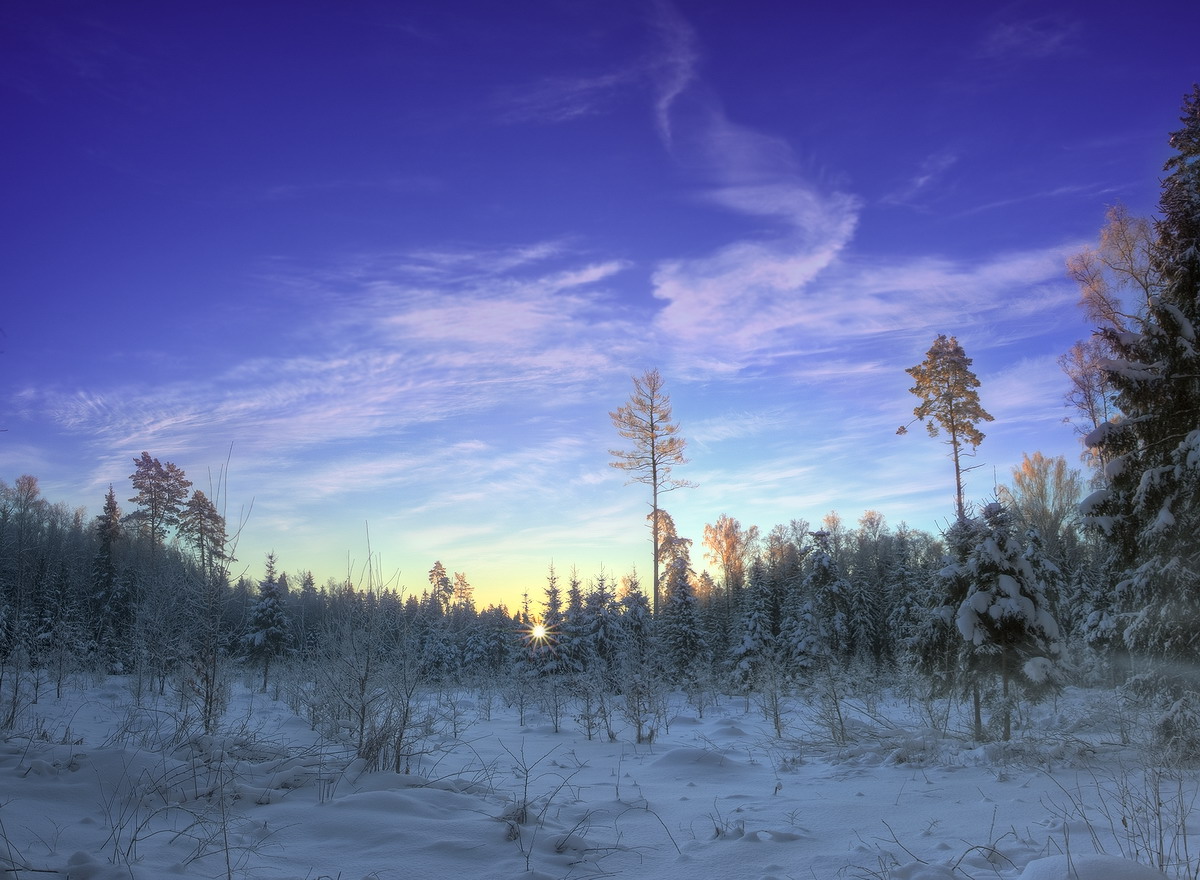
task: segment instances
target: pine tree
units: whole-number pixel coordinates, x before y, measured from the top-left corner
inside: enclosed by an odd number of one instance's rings
[[[1011,686],[1014,682],[1023,686],[1027,693],[1035,694],[1056,684],[1055,663],[1061,651],[1058,627],[1050,611],[1044,585],[1037,575],[1040,564],[1032,563],[1026,549],[1015,537],[1010,514],[998,503],[990,503],[984,509],[977,542],[963,567],[969,587],[956,612],[955,625],[968,646],[967,659],[968,670],[976,676],[982,673],[998,675],[1001,682],[1001,715],[1003,740],[1009,740],[1011,733]]]
[[[807,670],[829,659],[831,654],[824,626],[811,593],[806,590],[789,590],[782,610],[776,651],[772,653],[774,661],[788,681],[796,680],[803,670]]]
[[[810,556],[810,568],[803,587],[804,595],[811,598],[812,611],[819,626],[819,633],[812,633],[801,617],[795,618],[796,636],[793,651],[811,652],[814,638],[822,644],[820,653],[843,661],[849,659],[855,651],[852,622],[851,586],[833,555],[829,533],[823,529],[812,533],[816,548]]]
[[[639,589],[635,573],[626,580],[631,587],[624,590],[618,602],[619,617],[618,646],[617,652],[621,671],[620,680],[621,688],[625,687],[631,676],[639,676],[647,680],[658,677],[654,658],[656,644],[655,627],[656,621],[652,614],[648,597]]]
[[[981,539],[982,525],[976,517],[965,517],[955,521],[944,534],[947,550],[944,562],[913,602],[916,612],[915,627],[906,643],[907,653],[915,668],[930,681],[932,695],[947,695],[967,685],[963,657],[965,646],[955,624],[957,611],[970,589],[968,558]],[[977,735],[982,735],[982,723],[977,713],[976,724]]]
[[[1104,453],[1111,485],[1086,499],[1083,508],[1091,523],[1103,530],[1114,549],[1113,564],[1121,579],[1117,586],[1118,599],[1130,615],[1123,634],[1131,652],[1154,665],[1146,670],[1156,688],[1177,697],[1200,689],[1197,673],[1200,650],[1200,356],[1195,333],[1200,321],[1200,86],[1195,86],[1183,103],[1182,127],[1170,137],[1174,154],[1166,163],[1151,263],[1160,281],[1140,318],[1123,332],[1111,326],[1101,331],[1114,356],[1104,370],[1116,393],[1120,415],[1087,438]]]
[[[472,671],[477,677],[485,680],[494,679],[505,671],[512,663],[516,642],[512,636],[513,624],[503,606],[488,606],[478,614],[470,637],[464,646],[464,667]]]
[[[772,619],[772,595],[766,566],[761,558],[757,556],[750,565],[748,581],[745,591],[745,609],[741,621],[739,639],[734,647],[731,659],[733,665],[732,680],[734,687],[742,692],[752,690],[764,666],[777,662],[778,653],[777,636]]]
[[[666,662],[674,673],[674,677],[687,691],[702,683],[709,661],[709,649],[701,624],[699,608],[690,579],[689,561],[686,552],[679,552],[669,563],[667,571],[667,594],[662,613],[662,620],[659,628]]]
[[[924,423],[931,438],[939,436],[939,429],[946,432],[954,465],[956,514],[960,520],[966,516],[963,485],[964,468],[962,458],[973,453],[986,436],[977,428],[978,422],[994,420],[981,406],[978,394],[979,381],[971,370],[972,359],[968,358],[956,338],[939,334],[927,353],[925,361],[906,370],[916,381],[910,391],[923,401],[913,410],[915,420]],[[905,434],[908,426],[902,426],[896,433]]]
[[[206,578],[210,578],[220,573],[222,578],[225,563],[232,560],[227,551],[227,538],[225,521],[212,502],[202,490],[196,489],[179,514],[178,525],[181,538],[195,550],[198,563]]]
[[[615,690],[617,678],[619,637],[616,599],[610,585],[608,576],[602,571],[596,578],[584,601],[580,625],[577,631],[577,643],[585,660],[587,672],[607,690]]]
[[[886,627],[892,638],[892,649],[896,659],[904,661],[906,666],[914,666],[921,659],[919,650],[915,645],[916,635],[924,624],[928,609],[935,606],[927,599],[936,569],[933,564],[936,546],[931,536],[901,524],[894,535],[893,552],[887,572],[888,614]]]
[[[444,565],[436,560],[428,575],[428,580],[431,587],[431,597],[437,604],[441,613],[445,613],[451,605],[454,593],[454,585]]]
[[[547,576],[547,583],[544,594],[542,622],[549,632],[554,633],[561,624],[563,618],[562,597],[561,590],[559,586],[557,573],[553,564],[550,564]]]
[[[587,667],[586,645],[582,642],[583,633],[587,630],[584,612],[584,595],[582,583],[577,569],[572,568],[568,581],[567,596],[567,604],[560,627],[559,642],[559,654],[562,659],[564,671],[571,673],[581,672]]]
[[[97,549],[93,559],[92,571],[93,601],[92,605],[93,633],[97,644],[115,661],[116,645],[124,642],[123,636],[129,625],[128,599],[120,579],[116,556],[118,543],[122,536],[121,514],[113,487],[110,485],[101,514],[97,516],[93,527],[97,540]]]
[[[267,565],[264,580],[260,582],[258,598],[251,607],[248,631],[243,639],[249,655],[263,663],[262,691],[266,692],[271,659],[283,653],[290,643],[291,625],[280,591],[275,569],[276,559],[273,552],[267,555]]]
[[[561,590],[558,584],[558,576],[552,563],[548,571],[542,617],[539,622],[542,628],[541,634],[536,636],[532,626],[525,626],[525,647],[530,656],[530,661],[540,677],[559,677],[565,670],[564,661],[559,649],[562,636],[563,615]]]
[[[129,477],[138,494],[129,500],[138,505],[139,509],[130,515],[129,519],[140,524],[154,547],[161,546],[168,528],[178,525],[182,506],[187,496],[187,490],[192,484],[186,477],[182,469],[170,462],[162,463],[144,451],[139,459],[134,459],[135,472]]]

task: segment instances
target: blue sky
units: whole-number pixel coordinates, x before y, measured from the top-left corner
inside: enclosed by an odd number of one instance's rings
[[[904,369],[920,361],[937,333],[955,334],[975,361],[982,403],[993,415],[967,495],[984,500],[1027,451],[1078,456],[1056,357],[1089,332],[1063,269],[1066,256],[1094,240],[1110,203],[1150,214],[1182,97],[1196,77],[1196,11],[1187,3],[892,4],[538,2],[106,4],[26,1],[0,11],[0,100],[6,122],[1,219],[0,478],[38,475],[45,496],[98,511],[110,481],[128,499],[134,458],[144,450],[181,466],[201,489],[229,458],[228,518],[250,507],[237,554],[255,578],[271,548],[285,570],[358,577],[371,547],[386,578],[419,593],[435,559],[468,576],[482,604],[543,591],[546,569],[649,573],[647,492],[607,465],[618,438],[606,414],[628,399],[631,374],[661,370],[692,461],[675,474],[698,484],[665,498],[682,534],[697,541],[722,512],[763,528],[836,510],[851,525],[866,509],[936,530],[954,510],[946,447],[918,432],[895,436],[915,404]]]

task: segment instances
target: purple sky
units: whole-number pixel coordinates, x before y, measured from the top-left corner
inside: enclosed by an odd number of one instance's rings
[[[975,363],[983,405],[994,415],[967,492],[984,500],[1027,451],[1078,456],[1055,358],[1089,332],[1063,269],[1065,256],[1094,240],[1110,203],[1153,212],[1168,133],[1195,78],[1200,13],[1184,2],[959,4],[640,3],[104,3],[17,0],[0,10],[0,98],[5,126],[2,169],[0,479],[36,474],[47,497],[98,510],[110,481],[128,499],[134,458],[143,451],[178,464],[203,489],[231,452],[228,517],[253,504],[237,554],[256,578],[271,548],[284,569],[340,577],[367,561],[367,529],[382,572],[419,592],[435,559],[470,578],[482,603],[542,590],[546,569],[648,573],[647,493],[607,465],[618,439],[606,415],[629,397],[631,373],[661,369],[693,461],[676,473],[699,485],[666,498],[682,534],[696,539],[722,512],[763,528],[836,510],[851,524],[867,509],[934,530],[953,512],[951,468],[943,446],[919,432],[895,436],[915,404],[904,369],[920,361],[937,333],[956,334]]]

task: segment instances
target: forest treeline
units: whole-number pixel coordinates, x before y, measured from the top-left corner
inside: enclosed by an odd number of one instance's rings
[[[421,592],[400,592],[367,569],[361,583],[331,579],[319,586],[310,571],[284,572],[273,554],[264,558],[260,576],[231,578],[232,544],[222,517],[202,491],[190,491],[184,470],[146,454],[136,461],[127,513],[111,487],[99,517],[43,498],[32,475],[0,486],[0,670],[0,725],[11,726],[25,705],[82,671],[129,675],[148,691],[173,694],[206,727],[217,723],[230,677],[252,668],[262,687],[299,669],[329,695],[357,694],[362,702],[407,680],[415,689],[487,681],[528,684],[530,701],[551,682],[560,699],[622,699],[641,687],[647,696],[646,736],[652,735],[653,696],[679,689],[702,706],[719,692],[784,694],[830,669],[886,674],[905,667],[925,670],[932,693],[951,695],[962,683],[966,640],[939,611],[962,573],[948,562],[948,539],[960,540],[958,526],[941,537],[903,526],[890,528],[883,515],[869,510],[851,527],[833,512],[816,527],[800,519],[762,533],[724,514],[706,528],[702,547],[677,535],[669,515],[661,513],[664,601],[657,616],[638,575],[549,570],[516,607],[475,607],[468,577],[434,562]],[[1074,678],[1094,682],[1111,661],[1111,623],[1102,606],[1097,547],[1086,542],[1074,504],[1082,490],[1081,475],[1062,460],[1033,455],[1014,475],[1013,487],[962,530],[962,541],[1003,549],[989,561],[1024,581],[1033,603],[1061,626],[993,639],[976,653],[995,650],[1000,664],[977,670],[991,678],[1007,661],[1015,687],[1053,686]],[[1021,672],[1034,655],[1062,660],[1045,674]],[[353,711],[361,738],[368,738],[374,714],[360,705]],[[717,576],[692,563],[701,550]]]
[[[1160,708],[1157,733],[1163,745],[1200,756],[1200,349],[1200,86],[1184,98],[1182,128],[1172,134],[1158,217],[1146,221],[1114,207],[1096,248],[1080,253],[1068,264],[1097,333],[1063,356],[1069,399],[1087,450],[1087,476],[1060,459],[1029,454],[995,496],[970,505],[962,498],[962,456],[984,439],[976,423],[992,419],[979,404],[969,360],[953,337],[938,336],[925,363],[909,370],[922,401],[913,414],[950,447],[957,492],[954,516],[941,536],[896,525],[870,510],[850,527],[835,513],[814,525],[798,519],[763,532],[724,513],[706,527],[699,543],[678,534],[658,495],[688,485],[670,472],[687,461],[657,370],[637,379],[630,403],[609,414],[633,450],[614,450],[615,465],[652,489],[652,578],[550,568],[517,608],[475,608],[468,576],[433,562],[425,589],[401,594],[368,566],[359,581],[317,583],[303,569],[287,575],[269,555],[259,577],[233,577],[237,541],[214,499],[194,488],[181,468],[145,453],[135,460],[126,502],[110,487],[99,517],[43,498],[34,475],[0,484],[0,729],[13,727],[29,704],[79,671],[126,674],[136,693],[171,694],[186,725],[210,732],[219,724],[233,675],[251,669],[264,689],[274,685],[318,727],[351,742],[361,758],[403,770],[430,723],[423,694],[467,687],[584,729],[589,736],[612,735],[619,719],[643,742],[667,722],[666,693],[683,691],[700,712],[720,692],[745,694],[782,730],[783,698],[809,688],[830,695],[868,677],[892,676],[932,701],[966,700],[977,739],[1010,737],[1022,703],[1069,683],[1118,686]]]

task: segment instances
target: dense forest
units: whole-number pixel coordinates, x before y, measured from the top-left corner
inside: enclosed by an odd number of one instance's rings
[[[275,689],[323,731],[346,738],[371,765],[402,770],[419,750],[430,719],[418,697],[453,685],[520,707],[537,705],[556,724],[579,724],[590,738],[608,735],[616,718],[650,741],[664,721],[666,692],[682,690],[701,714],[716,693],[740,693],[778,723],[782,696],[804,690],[830,701],[865,678],[887,678],[913,690],[935,716],[942,701],[969,701],[976,739],[1009,738],[1023,706],[1068,683],[1118,685],[1162,708],[1157,733],[1163,745],[1200,753],[1200,573],[1200,365],[1195,328],[1200,320],[1200,86],[1184,102],[1183,127],[1173,135],[1158,217],[1151,222],[1114,208],[1098,245],[1069,264],[1098,333],[1061,358],[1089,452],[1084,469],[1033,452],[991,499],[959,504],[942,536],[892,525],[870,510],[851,527],[833,512],[819,524],[796,520],[763,531],[722,513],[696,542],[678,534],[653,489],[653,588],[635,574],[549,570],[516,608],[474,606],[469,578],[432,561],[426,590],[401,594],[368,566],[359,580],[317,582],[306,570],[283,571],[270,555],[255,578],[230,576],[253,563],[235,560],[237,541],[214,498],[193,487],[182,468],[145,452],[133,462],[129,492],[110,488],[99,517],[43,497],[35,475],[0,485],[0,729],[10,728],[28,705],[78,672],[128,675],[136,691],[172,696],[190,726],[209,732],[218,724],[234,677],[253,674],[261,689]],[[987,414],[952,407],[970,399],[970,385],[930,386],[950,357],[969,375],[969,363],[952,338],[939,337],[925,366],[913,367],[918,419],[945,430],[958,476],[960,451],[983,437],[965,430]]]

